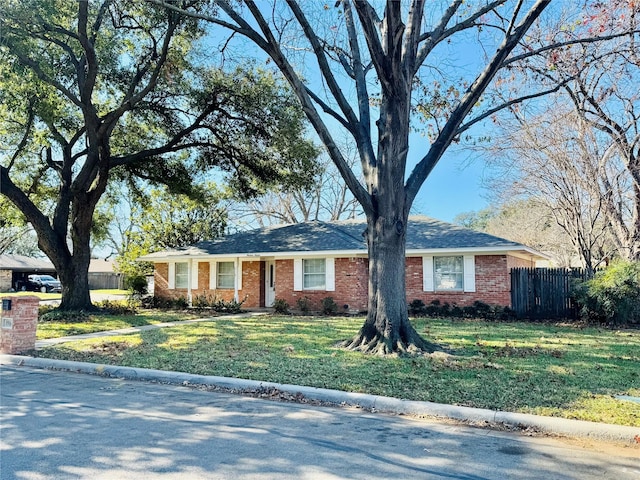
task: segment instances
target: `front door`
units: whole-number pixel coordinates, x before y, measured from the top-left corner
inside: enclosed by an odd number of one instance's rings
[[[273,306],[275,299],[275,261],[267,261],[265,271],[265,306],[269,307]]]

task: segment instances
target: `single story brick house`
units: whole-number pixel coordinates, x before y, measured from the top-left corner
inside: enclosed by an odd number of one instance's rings
[[[276,298],[285,300],[295,309],[298,298],[307,297],[313,309],[319,309],[323,298],[330,297],[345,311],[356,312],[367,309],[368,269],[367,250],[363,234],[367,224],[364,220],[311,222],[263,228],[235,234],[183,248],[157,252],[143,256],[138,260],[154,262],[154,295],[165,300],[182,297],[191,301],[195,295],[207,294],[228,301],[235,299],[243,302],[243,308],[270,307]],[[489,304],[504,306],[510,305],[510,269],[516,267],[535,267],[536,261],[547,259],[543,255],[521,244],[426,217],[411,216],[407,230],[406,253],[406,295],[407,303],[419,298],[427,304],[434,300],[464,306],[479,300]]]

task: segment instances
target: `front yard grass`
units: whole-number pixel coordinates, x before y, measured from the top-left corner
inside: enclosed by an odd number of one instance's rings
[[[233,377],[310,386],[467,406],[546,415],[625,425],[640,426],[640,404],[614,398],[615,394],[640,397],[640,330],[614,330],[535,323],[499,323],[465,320],[421,319],[415,321],[416,328],[425,337],[443,344],[453,352],[453,356],[439,355],[419,357],[380,358],[337,348],[335,343],[354,335],[362,324],[363,318],[289,317],[263,317],[226,319],[222,316],[210,322],[171,327],[124,336],[69,343],[40,350],[36,355],[44,357]],[[167,321],[150,315],[144,321]]]
[[[172,322],[199,318],[202,316],[189,312],[180,312],[148,310],[142,310],[135,315],[129,314],[115,315],[93,314],[89,314],[85,317],[80,318],[63,322],[57,321],[39,321],[36,333],[38,341],[39,340],[91,333],[103,331],[112,330],[149,325],[167,322]]]

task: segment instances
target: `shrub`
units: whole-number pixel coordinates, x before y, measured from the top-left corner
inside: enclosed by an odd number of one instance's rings
[[[124,285],[126,289],[130,291],[131,294],[135,294],[142,295],[148,293],[148,288],[147,277],[144,275],[139,274],[139,275],[126,276],[124,281]]]
[[[305,296],[303,297],[298,298],[296,302],[299,309],[304,315],[306,315],[310,312],[311,308],[311,302],[309,298]]]
[[[414,299],[413,301],[409,303],[408,309],[409,315],[416,316],[421,316],[425,315],[426,311],[426,306],[422,300],[418,299]]]
[[[242,305],[246,301],[246,297],[241,301],[237,301],[233,299],[229,301],[219,298],[214,294],[210,294],[205,291],[201,294],[194,295],[192,299],[192,305],[194,308],[209,309],[209,308],[217,312],[226,313],[240,313]]]
[[[62,311],[57,309],[53,309],[42,313],[39,317],[39,321],[42,322],[74,323],[87,322],[90,318],[89,312],[81,311]]]
[[[618,262],[614,263],[604,270],[596,273],[595,278],[574,286],[573,295],[578,305],[581,318],[590,321],[607,322],[616,325],[631,323],[640,323],[640,262]]]
[[[100,309],[100,313],[108,315],[119,315],[136,314],[136,306],[134,302],[130,300],[126,301],[116,301],[107,299],[100,302],[95,303],[95,306]]]
[[[322,300],[321,305],[322,313],[326,315],[334,315],[336,314],[338,310],[338,306],[336,302],[334,301],[333,297],[326,297]]]
[[[273,304],[274,312],[278,314],[286,315],[291,314],[289,310],[290,306],[286,300],[280,298],[276,298]]]
[[[236,301],[235,299],[228,301],[221,299],[217,300],[211,304],[211,307],[214,311],[224,313],[238,313],[242,312],[241,307],[246,300],[246,296],[242,301]]]
[[[153,296],[154,297],[149,297],[143,300],[142,303],[145,307],[149,308],[170,309],[185,309],[189,306],[187,299],[182,296],[173,299],[169,299],[161,298]]]
[[[471,305],[462,307],[455,304],[451,305],[448,303],[441,304],[439,300],[433,300],[429,305],[425,305],[421,299],[416,299],[408,304],[408,311],[410,315],[417,316],[464,318],[480,318],[490,320],[507,320],[515,318],[515,312],[508,307],[499,306],[497,305],[493,306],[478,300]]]

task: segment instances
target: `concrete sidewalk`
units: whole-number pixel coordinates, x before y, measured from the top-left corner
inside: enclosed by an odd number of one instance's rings
[[[417,401],[411,401],[388,397],[293,385],[214,376],[195,375],[186,373],[58,360],[12,355],[0,355],[0,365],[10,365],[35,368],[59,370],[136,380],[183,385],[199,385],[216,387],[239,393],[248,392],[283,392],[297,399],[304,399],[344,406],[357,406],[368,410],[405,415],[422,416],[453,419],[473,424],[492,427],[507,426],[534,430],[545,434],[587,438],[596,440],[640,446],[640,428],[558,418],[474,408]]]

